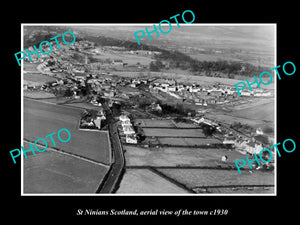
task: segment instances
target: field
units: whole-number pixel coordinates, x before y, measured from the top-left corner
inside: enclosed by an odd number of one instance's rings
[[[270,102],[267,102],[259,105],[253,106],[250,105],[249,107],[243,109],[237,110],[232,113],[232,115],[237,117],[246,118],[250,119],[257,120],[269,121],[274,123],[274,101]]]
[[[109,168],[89,162],[50,150],[45,150],[47,151],[34,155],[28,156],[28,158],[24,160],[24,190],[22,191],[26,194],[35,193],[95,193],[108,169]]]
[[[201,129],[177,129],[159,128],[143,128],[143,130],[146,136],[166,137],[205,137]]]
[[[22,61],[24,62],[22,62],[23,66],[23,70],[25,71],[34,72],[38,72],[37,66],[41,63],[30,63]]]
[[[23,76],[24,80],[31,81],[35,82],[44,83],[48,81],[55,81],[56,79],[56,78],[49,76],[39,73],[26,73],[24,72]]]
[[[48,104],[32,100],[24,99],[24,138],[34,141],[38,138],[41,138],[54,132],[58,132],[62,128],[67,128],[71,134],[71,139],[68,143],[63,143],[58,140],[57,136],[53,136],[57,145],[56,147],[70,153],[78,155],[100,162],[107,164],[110,164],[110,148],[108,140],[108,133],[104,132],[99,132],[79,131],[77,128],[78,121],[80,117],[81,109],[67,107],[56,105]]]
[[[216,144],[221,143],[221,141],[217,139],[213,138],[158,138],[159,143],[162,144],[174,145],[189,146],[201,145],[212,144]]]
[[[107,132],[79,131],[77,127],[78,121],[82,110],[74,108],[51,104],[28,99],[24,99],[24,139],[33,142],[38,138],[42,138],[54,132],[57,134],[52,136],[56,145],[54,146],[52,142],[50,138],[45,138],[48,144],[49,150],[35,155],[31,155],[25,160],[24,167],[24,193],[95,193],[99,186],[111,163],[111,153],[109,140]],[[62,128],[67,128],[71,134],[71,138],[68,142],[64,143],[58,140],[57,133]],[[61,137],[64,141],[68,138],[67,134],[62,131]],[[24,149],[29,149],[29,143],[23,142]],[[55,151],[50,149],[55,147]]]
[[[121,60],[125,63],[128,63],[128,65],[136,65],[137,61],[138,62],[142,65],[148,66],[151,61],[153,61],[153,59],[149,58],[150,57],[136,55],[127,53],[127,54],[120,51],[119,53],[115,53],[111,52],[112,53],[106,52],[101,52],[100,55],[93,55],[93,58],[98,59],[104,60],[108,59],[115,60]]]
[[[153,172],[147,169],[126,169],[126,171],[120,185],[120,187],[117,192],[118,194],[127,193],[141,194],[146,193],[144,194],[164,193],[168,194],[175,193],[187,193],[186,189],[181,188],[165,179]]]
[[[129,146],[128,145],[124,146],[125,151],[126,166],[140,166],[163,167],[178,167],[182,166],[187,167],[209,167],[214,168],[218,167],[227,168],[235,168],[234,162],[237,160],[246,157],[244,155],[236,151],[230,151],[225,149],[221,149],[207,148],[208,149],[200,148],[174,147],[170,147],[156,148],[153,149],[149,148],[143,148],[135,146]],[[226,162],[221,161],[221,157],[225,155],[228,157]],[[248,164],[243,168],[249,168]],[[236,173],[238,176],[238,171],[234,170]]]
[[[23,94],[25,97],[34,98],[39,98],[37,99],[46,98],[51,98],[55,97],[55,95],[51,93],[42,91],[25,91],[24,89]]]
[[[135,122],[137,124],[139,124],[139,126],[147,128],[145,127],[167,127],[171,128],[176,126],[175,125],[172,121],[173,120],[158,120],[152,119],[154,120],[150,119],[136,119]]]
[[[159,127],[166,128],[199,128],[199,126],[192,123],[174,122],[173,120],[163,119],[136,119],[135,122],[137,125],[138,123],[140,127],[148,128],[146,127],[154,127],[161,128]]]
[[[178,122],[174,122],[176,127],[179,128],[199,128],[199,126],[193,123],[188,123],[180,122],[176,123]]]
[[[183,184],[192,189],[197,189],[201,193],[201,189],[208,188],[212,192],[227,192],[238,193],[243,192],[241,187],[249,185],[263,186],[264,185],[274,185],[274,173],[272,172],[254,171],[251,173],[244,171],[240,174],[233,170],[207,169],[156,169],[165,175]],[[260,188],[255,188],[254,192],[264,192],[273,193],[273,187],[265,190],[255,190]],[[230,189],[235,186],[241,186],[236,191],[230,190]],[[248,193],[252,193],[246,188]]]

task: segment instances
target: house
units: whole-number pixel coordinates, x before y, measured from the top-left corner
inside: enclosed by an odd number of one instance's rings
[[[162,109],[161,106],[158,104],[152,103],[150,106],[151,110],[156,111],[160,111],[161,113]]]
[[[131,126],[132,125],[130,121],[131,120],[124,120],[126,121],[121,121],[121,125],[122,127],[130,125],[128,126]]]
[[[243,91],[239,94],[241,94],[241,96],[250,96],[251,94],[251,93],[247,91]]]
[[[100,129],[101,129],[101,117],[99,117],[97,116],[95,120],[94,118],[94,122],[97,128]]]
[[[176,86],[170,86],[169,88],[168,86],[168,91],[170,91],[175,92],[176,90]]]
[[[236,147],[240,148],[247,152],[251,154],[255,154],[253,153],[259,154],[259,153],[263,148],[261,144],[259,144],[259,145],[251,141],[242,141],[241,143],[237,142],[235,143]]]
[[[259,135],[263,135],[264,134],[261,128],[260,127],[256,129],[256,134]]]
[[[121,115],[120,117],[119,115],[119,120],[122,122],[129,121],[130,123],[130,119],[125,115]]]
[[[137,140],[135,135],[126,135],[126,140],[125,138],[126,143],[137,144]]]
[[[135,132],[131,126],[129,125],[125,126],[124,127],[123,125],[122,130],[125,135],[135,134]]]
[[[119,59],[115,59],[115,61],[114,59],[112,63],[115,65],[123,65],[123,61]]]
[[[232,138],[226,138],[223,140],[223,144],[235,144],[236,143],[234,139]]]

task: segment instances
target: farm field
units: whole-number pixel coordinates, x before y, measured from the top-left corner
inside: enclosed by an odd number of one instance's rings
[[[31,81],[40,83],[44,83],[48,81],[55,81],[56,79],[56,78],[49,76],[39,73],[30,73],[30,72],[28,73],[24,72],[23,77],[23,79],[27,81]]]
[[[101,183],[104,176],[108,172],[108,167],[106,167],[89,162],[67,155],[50,150],[45,150],[47,151],[35,155],[31,155],[26,159],[24,159],[24,168],[23,172],[24,180],[24,194],[36,193],[95,193]]]
[[[122,147],[125,149],[125,158],[127,166],[140,166],[163,167],[209,167],[214,168],[218,167],[227,168],[235,168],[234,162],[237,160],[246,157],[244,155],[236,151],[230,151],[225,149],[221,149],[207,148],[208,149],[200,148],[174,147],[154,148],[145,148],[134,146],[126,145]],[[221,157],[225,155],[228,157],[226,162],[221,161]],[[250,165],[246,164],[244,168],[248,169]],[[234,170],[236,173],[238,176],[238,171]]]
[[[268,186],[269,187],[263,186],[265,187],[258,187],[255,186],[251,187],[224,187],[206,188],[196,188],[192,189],[197,193],[200,194],[204,193],[221,194],[274,194],[275,192],[275,191],[274,187]]]
[[[78,109],[51,104],[47,104],[42,102],[24,99],[24,138],[29,140],[34,141],[38,138],[41,138],[47,135],[58,131],[63,128],[67,128],[71,134],[71,138],[69,142],[63,143],[58,140],[57,136],[53,136],[57,148],[67,152],[91,159],[95,161],[107,164],[110,164],[110,146],[107,132],[79,131],[77,128],[78,122],[82,109]],[[53,144],[49,144],[51,148]]]
[[[147,194],[164,193],[168,194],[177,193],[187,193],[189,192],[182,188],[163,178],[150,170],[146,169],[126,169],[126,171],[122,180],[120,184],[120,187],[117,192],[119,194],[127,193],[140,194]]]
[[[150,119],[136,119],[135,122],[137,124],[141,124],[138,126],[145,127],[166,127],[173,128],[171,127],[175,128],[175,124],[171,121],[173,120],[158,120],[152,119],[154,120]]]
[[[159,143],[161,144],[176,145],[188,146],[203,145],[210,144],[214,144],[223,143],[219,140],[214,138],[158,138]]]
[[[259,120],[269,121],[274,123],[274,101],[270,102],[267,102],[263,104],[255,106],[250,106],[246,108],[239,110],[233,111],[232,114],[233,116],[250,119]]]
[[[240,188],[234,191],[225,187],[227,186],[231,187],[237,185],[237,186],[254,185],[274,185],[274,172],[253,171],[253,173],[249,173],[248,171],[244,171],[240,174],[235,170],[209,169],[181,169],[177,168],[171,169],[163,169],[159,168],[158,171],[175,180],[183,184],[192,189],[197,189],[200,193],[202,188],[208,188],[212,192],[220,192],[225,193],[222,191],[237,193],[245,191]],[[264,192],[273,193],[273,188],[269,188],[265,190],[259,190],[260,192]],[[253,192],[257,192],[254,188]],[[261,188],[255,188],[257,189],[263,189]],[[249,190],[246,191],[249,193]]]
[[[37,66],[41,63],[31,63],[22,61],[24,62],[22,62],[23,66],[23,70],[26,71],[38,72]]]
[[[35,98],[53,98],[56,96],[53,94],[48,92],[40,91],[25,91],[24,89],[23,93],[24,97]]]
[[[146,136],[167,137],[205,137],[205,136],[201,129],[177,129],[159,128],[143,128],[143,130]]]
[[[151,61],[155,61],[149,57],[143,56],[127,53],[121,51],[117,53],[110,52],[112,53],[106,52],[102,52],[98,55],[93,55],[93,58],[98,59],[104,60],[108,59],[115,60],[123,60],[123,62],[127,63],[130,65],[136,65],[137,61],[138,62],[142,65],[144,65],[148,66]]]
[[[193,123],[188,123],[180,122],[176,123],[178,122],[174,122],[176,127],[181,128],[199,128],[199,126]]]
[[[239,122],[245,124],[247,124],[255,128],[265,126],[274,126],[274,123],[260,120],[251,119],[239,117],[234,116],[230,114],[226,114],[219,111],[220,112],[211,112],[207,117],[210,119],[216,120],[227,124],[231,124],[235,122]]]

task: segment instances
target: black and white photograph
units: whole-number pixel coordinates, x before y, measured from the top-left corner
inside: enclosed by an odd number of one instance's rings
[[[171,23],[166,20],[158,25],[148,24],[22,24],[22,50],[16,55],[16,63],[22,64],[22,117],[24,158],[22,156],[22,195],[208,195],[276,195],[276,149],[269,147],[276,144],[276,83],[278,79],[276,73],[276,24],[241,24],[223,24]],[[286,72],[291,73],[294,67],[291,63],[285,65]],[[266,148],[271,150],[259,153]]]
[[[226,224],[246,222],[255,223],[272,223],[281,219],[297,219],[297,207],[291,204],[297,195],[297,168],[299,158],[297,150],[298,121],[297,98],[298,94],[297,71],[297,7],[291,3],[233,2],[150,2],[76,2],[31,2],[6,7],[2,16],[2,118],[3,142],[1,164],[4,168],[2,183],[4,198],[2,212],[5,220],[14,222],[16,218],[32,223],[131,224]]]

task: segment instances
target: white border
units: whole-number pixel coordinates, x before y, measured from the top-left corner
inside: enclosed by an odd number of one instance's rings
[[[93,194],[60,194],[56,193],[44,194],[28,194],[23,192],[24,188],[23,181],[23,163],[24,157],[21,157],[21,196],[99,196],[97,197],[106,196],[192,196],[190,197],[205,196],[207,197],[212,196],[277,196],[277,154],[273,154],[275,155],[274,186],[274,193],[261,194],[257,193],[237,194],[198,194],[194,193],[188,194],[132,194]],[[91,23],[93,24],[79,23],[21,23],[21,51],[24,47],[23,44],[23,27],[26,26],[153,26],[153,24],[147,23],[132,24],[104,23],[99,24]],[[198,24],[200,23],[185,24],[181,23],[180,26],[274,26],[274,46],[274,68],[277,64],[277,23],[219,23],[210,23]],[[23,102],[24,97],[23,94],[23,63],[21,63],[21,146],[23,146],[24,119],[23,110],[24,103]],[[277,77],[276,75],[274,90],[275,100],[274,111],[274,133],[275,137],[274,138],[276,144],[277,142]],[[171,23],[172,25],[176,25],[176,23]],[[168,24],[162,24],[163,26]]]

